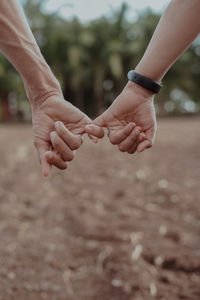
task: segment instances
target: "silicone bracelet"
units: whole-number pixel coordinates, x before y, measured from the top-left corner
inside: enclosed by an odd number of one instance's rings
[[[160,90],[162,86],[163,85],[159,82],[154,81],[149,78],[137,73],[133,70],[130,70],[127,76],[129,80],[153,92],[154,93],[159,93]]]

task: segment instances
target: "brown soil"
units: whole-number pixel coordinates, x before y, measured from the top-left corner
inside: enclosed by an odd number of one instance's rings
[[[131,156],[121,153],[105,139],[96,146],[86,139],[75,159],[66,172],[54,171],[50,179],[42,179],[36,154],[32,144],[31,126],[0,125],[0,240],[0,300],[37,300],[148,300],[152,299],[169,300],[187,299],[200,300],[200,148],[200,119],[171,119],[159,121],[159,129],[156,143],[153,149],[139,155]]]

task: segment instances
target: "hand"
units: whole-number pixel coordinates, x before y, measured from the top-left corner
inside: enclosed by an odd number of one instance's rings
[[[153,102],[154,98],[153,94],[149,91],[132,82],[129,81],[124,89],[121,93],[107,110],[103,114],[93,121],[94,126],[90,125],[86,127],[86,132],[95,136],[99,136],[95,134],[96,129],[96,125],[108,128],[108,135],[111,143],[117,145],[120,151],[125,152],[132,154],[136,151],[141,152],[148,148],[152,147],[155,138],[156,128],[157,128],[156,123],[155,110]]]
[[[44,176],[48,176],[50,173],[52,165],[54,165],[60,169],[66,169],[67,165],[66,161],[71,161],[74,157],[74,150],[78,149],[82,142],[81,135],[85,133],[85,126],[93,122],[83,113],[71,104],[63,99],[61,99],[57,96],[51,96],[42,103],[37,105],[32,108],[32,118],[34,137],[34,144],[37,149],[42,168],[42,172]],[[103,130],[96,126],[96,128],[94,127],[95,136],[103,136]],[[62,122],[55,122],[60,121]]]

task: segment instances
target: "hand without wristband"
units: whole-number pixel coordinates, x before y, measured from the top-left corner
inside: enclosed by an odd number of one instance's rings
[[[160,90],[162,86],[161,82],[158,82],[154,81],[151,79],[135,72],[134,70],[130,70],[127,76],[129,80],[143,87],[144,88],[149,90],[153,92],[154,93],[158,93]]]

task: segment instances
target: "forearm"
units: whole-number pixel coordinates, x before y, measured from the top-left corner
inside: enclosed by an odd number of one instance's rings
[[[156,29],[143,57],[137,66],[135,70],[139,73],[156,81],[160,81],[171,66],[186,49],[198,35],[200,32],[200,0],[172,0],[159,22]]]
[[[20,6],[16,0],[0,0],[0,49],[2,52],[15,67],[18,71],[23,79],[28,98],[33,105],[44,100],[50,95],[56,94],[61,95],[62,93],[58,82],[52,73],[49,67],[45,61],[35,40],[22,10]]]

